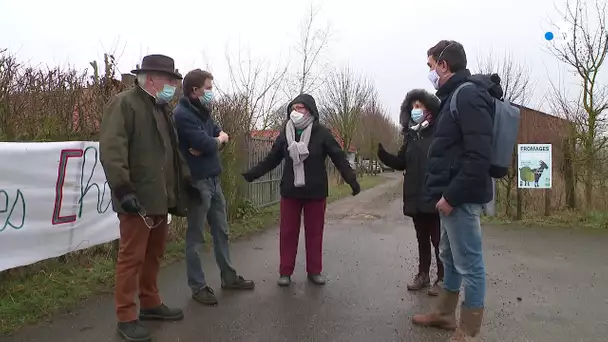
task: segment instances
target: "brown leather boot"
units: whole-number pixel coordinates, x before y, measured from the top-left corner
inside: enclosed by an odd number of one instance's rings
[[[455,311],[458,304],[459,292],[452,292],[441,289],[435,310],[427,314],[418,314],[413,316],[412,319],[413,324],[422,326],[435,327],[447,330],[452,330],[456,329],[456,320]]]
[[[479,308],[471,309],[469,308],[461,307],[460,316],[460,323],[456,331],[452,336],[450,340],[452,342],[474,342],[479,341],[479,334],[482,323],[484,308]]]

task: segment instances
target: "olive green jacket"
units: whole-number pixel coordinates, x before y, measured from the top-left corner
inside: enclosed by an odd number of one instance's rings
[[[168,105],[162,106],[155,105],[154,100],[150,95],[138,86],[134,87],[115,96],[107,103],[104,109],[99,141],[100,149],[100,159],[109,185],[112,191],[113,207],[117,213],[124,213],[119,199],[128,194],[135,194],[148,215],[163,215],[169,213],[178,216],[186,216],[188,200],[185,188],[190,182],[190,173],[188,167],[179,151],[175,125]],[[157,118],[163,116],[168,120],[174,159],[173,163],[175,179],[175,208],[167,208],[168,199],[163,164],[165,153],[165,147]],[[160,111],[163,115],[157,116],[154,111]]]

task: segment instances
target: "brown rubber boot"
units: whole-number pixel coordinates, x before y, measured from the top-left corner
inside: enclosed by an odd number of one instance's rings
[[[461,307],[460,316],[460,322],[459,326],[456,331],[452,336],[450,340],[452,342],[474,342],[479,341],[479,333],[481,328],[483,317],[484,308],[477,308],[473,309]]]
[[[433,327],[448,330],[452,330],[456,329],[456,320],[455,311],[458,304],[459,292],[452,292],[441,289],[438,300],[437,306],[433,312],[426,314],[418,314],[413,316],[412,319],[413,324],[422,326]]]

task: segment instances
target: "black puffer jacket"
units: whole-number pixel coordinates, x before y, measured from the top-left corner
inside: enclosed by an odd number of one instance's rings
[[[482,204],[488,203],[492,198],[492,182],[489,174],[493,128],[494,103],[492,97],[502,97],[502,89],[498,83],[493,82],[494,78],[488,75],[476,75],[472,76],[468,70],[455,73],[435,94],[441,99],[441,107],[434,133],[434,138],[429,150],[427,170],[425,185],[425,195],[428,200],[437,202],[443,196],[450,205],[455,206],[467,203]],[[458,115],[456,119],[449,113],[449,105],[452,94],[459,85],[467,81],[473,82],[475,86],[464,87],[459,92],[457,101]]]
[[[248,182],[257,179],[275,168],[285,159],[283,173],[280,185],[281,196],[289,198],[306,199],[322,199],[328,197],[328,179],[325,160],[329,156],[336,167],[340,172],[346,183],[353,188],[359,188],[355,172],[351,167],[342,149],[328,128],[319,123],[318,119],[319,115],[314,98],[307,94],[300,94],[287,106],[288,116],[294,103],[302,103],[315,118],[308,147],[309,155],[304,162],[305,178],[305,185],[301,187],[294,187],[293,161],[287,150],[287,142],[284,127],[276,139],[267,157],[258,164],[242,175]],[[296,133],[296,139],[300,140],[300,135]]]
[[[409,216],[414,216],[420,214],[436,214],[435,203],[423,197],[424,176],[426,168],[428,150],[432,140],[434,125],[434,117],[439,112],[440,102],[436,96],[422,89],[416,89],[409,92],[401,106],[400,120],[403,128],[404,140],[403,144],[396,156],[387,152],[380,146],[378,156],[381,162],[394,169],[400,171],[404,170],[403,195],[403,214]],[[420,101],[431,115],[428,126],[421,129],[414,129],[418,126],[411,120],[411,111],[415,101]]]

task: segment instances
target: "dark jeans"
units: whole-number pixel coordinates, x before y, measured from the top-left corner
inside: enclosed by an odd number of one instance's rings
[[[432,243],[435,253],[437,265],[437,275],[438,279],[443,279],[444,275],[444,268],[439,256],[439,248],[441,233],[441,223],[439,215],[427,214],[418,214],[413,217],[413,220],[417,236],[419,253],[419,273],[429,273],[432,259],[431,244]]]
[[[294,270],[298,246],[302,213],[304,217],[306,260],[306,265],[307,273],[312,274],[320,274],[322,270],[322,248],[325,217],[326,199],[309,200],[305,200],[281,197],[280,206],[280,275],[291,276]]]
[[[208,222],[213,241],[213,245],[216,262],[221,272],[222,281],[226,283],[231,283],[235,281],[237,276],[230,259],[228,229],[225,197],[222,191],[220,181],[218,177],[213,177],[208,179],[196,181],[195,185],[201,193],[202,199],[201,203],[191,203],[187,219],[186,248],[186,260],[188,284],[193,292],[196,292],[206,285],[206,281],[203,270],[199,251],[202,247],[204,243],[204,232],[205,222]]]

